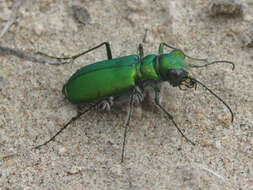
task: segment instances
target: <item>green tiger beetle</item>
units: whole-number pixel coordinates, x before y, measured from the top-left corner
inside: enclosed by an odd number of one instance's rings
[[[234,63],[225,60],[209,62],[205,59],[194,58],[187,55],[181,50],[173,47],[165,43],[161,43],[159,47],[159,55],[153,54],[144,57],[144,53],[142,44],[139,45],[138,50],[139,55],[132,55],[115,58],[113,60],[110,45],[108,42],[103,42],[97,46],[81,53],[70,57],[57,57],[49,56],[49,57],[62,60],[74,60],[79,57],[100,47],[105,45],[108,60],[97,62],[81,68],[74,73],[63,87],[62,92],[63,94],[70,103],[79,105],[80,104],[88,105],[87,109],[81,112],[80,112],[67,123],[52,137],[49,140],[34,148],[38,148],[47,144],[51,141],[72,123],[93,108],[102,105],[103,108],[110,108],[113,102],[119,98],[127,94],[129,101],[129,110],[125,126],[121,158],[121,162],[123,162],[124,156],[127,132],[132,112],[133,101],[135,97],[141,103],[143,99],[143,93],[147,86],[151,87],[155,93],[154,103],[167,115],[167,119],[171,121],[181,135],[189,142],[194,145],[196,144],[186,137],[175,122],[173,116],[160,104],[160,97],[161,83],[166,81],[174,87],[179,87],[196,88],[197,84],[201,85],[225,105],[231,114],[231,122],[233,122],[233,113],[231,109],[224,100],[223,100],[205,85],[201,82],[189,75],[186,69],[190,67],[198,68],[207,66],[218,63],[226,63],[231,64],[234,70]],[[188,58],[193,60],[207,62],[203,65],[197,65],[186,63],[185,58]],[[164,53],[164,47],[170,48],[173,50],[169,53]]]

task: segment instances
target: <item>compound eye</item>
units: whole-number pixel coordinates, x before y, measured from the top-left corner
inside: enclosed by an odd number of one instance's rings
[[[183,78],[185,78],[187,76],[186,72],[182,69],[177,69],[179,70],[173,69],[170,70],[169,69],[167,74],[169,81],[177,82],[181,82]]]

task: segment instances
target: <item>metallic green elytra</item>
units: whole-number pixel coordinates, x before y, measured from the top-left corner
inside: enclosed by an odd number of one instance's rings
[[[93,48],[72,57],[54,58],[61,59],[70,59],[74,60],[78,57],[105,45],[108,59],[85,66],[80,69],[73,74],[62,88],[62,92],[66,99],[73,104],[80,104],[89,105],[88,109],[78,114],[74,117],[57,132],[54,136],[44,143],[36,147],[37,148],[47,144],[51,141],[67,127],[72,122],[93,108],[101,104],[105,105],[104,107],[110,108],[113,101],[122,96],[127,94],[129,97],[129,112],[125,126],[124,136],[121,160],[123,162],[127,128],[129,124],[132,111],[133,98],[137,98],[140,103],[143,99],[143,93],[148,85],[154,89],[155,95],[154,100],[157,106],[167,115],[167,119],[172,121],[174,125],[185,139],[194,145],[192,141],[187,138],[179,128],[173,118],[160,103],[160,90],[162,82],[167,82],[174,87],[179,87],[184,86],[188,88],[196,88],[197,84],[201,85],[223,103],[229,110],[231,114],[231,119],[233,123],[233,113],[230,107],[218,96],[201,82],[189,75],[187,69],[191,67],[205,67],[212,64],[224,62],[225,63],[232,64],[234,70],[234,63],[227,61],[217,61],[209,62],[205,59],[192,58],[179,49],[173,47],[165,43],[160,44],[158,54],[148,55],[144,57],[143,46],[139,44],[139,55],[131,55],[112,59],[110,44],[107,41]],[[203,65],[195,65],[186,62],[186,58],[193,60],[207,62]],[[163,53],[164,46],[173,49],[170,53]]]
[[[73,104],[85,104],[99,101],[107,97],[112,96],[117,96],[124,93],[135,86],[136,84],[138,72],[139,72],[137,66],[139,62],[139,57],[134,55],[123,57],[99,62],[82,68],[72,75],[72,76],[64,86],[62,91],[66,98]]]

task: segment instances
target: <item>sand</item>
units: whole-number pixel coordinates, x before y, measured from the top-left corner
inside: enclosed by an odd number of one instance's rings
[[[79,58],[72,64],[57,66],[38,63],[10,55],[2,54],[0,60],[0,189],[156,189],[220,189],[224,190],[239,189],[246,190],[253,189],[253,77],[252,54],[253,50],[249,47],[252,39],[253,7],[249,0],[244,2],[247,6],[242,15],[212,16],[208,9],[211,1],[193,0],[165,0],[161,1],[145,0],[122,0],[118,1],[108,0],[81,0],[75,1],[59,0],[25,1],[20,7],[17,20],[0,39],[0,45],[21,50],[32,56],[39,51],[56,56],[73,55],[108,40],[111,44],[113,57],[136,54],[138,45],[143,42],[145,55],[158,53],[159,43],[165,42],[181,49],[189,55],[212,60],[229,60],[235,63],[236,68],[233,72],[230,65],[226,64],[215,65],[204,68],[193,68],[189,70],[192,75],[204,83],[230,105],[235,117],[232,124],[229,111],[213,96],[200,86],[196,90],[190,89],[184,92],[165,83],[163,94],[162,104],[174,118],[187,137],[196,142],[196,146],[191,146],[177,131],[171,122],[167,121],[165,115],[150,101],[134,107],[133,115],[127,135],[127,142],[124,162],[120,163],[125,118],[127,114],[127,106],[115,107],[109,112],[93,110],[74,123],[56,138],[56,140],[38,150],[31,149],[46,141],[77,113],[77,107],[65,100],[61,92],[62,86],[75,71],[83,66],[106,59],[105,47]],[[0,4],[1,31],[9,18],[13,15],[12,11],[13,1],[3,0]]]

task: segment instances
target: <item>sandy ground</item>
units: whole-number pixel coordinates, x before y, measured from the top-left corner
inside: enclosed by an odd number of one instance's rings
[[[165,0],[161,1],[145,0],[95,0],[91,1],[85,0],[70,1],[64,0],[36,0],[30,1],[26,0],[21,6],[18,20],[0,39],[1,46],[15,48],[30,54],[40,51],[56,56],[71,55],[95,46],[104,41],[110,41],[112,48],[113,57],[135,54],[147,31],[144,46],[145,54],[158,53],[159,42],[166,42],[184,50],[189,55],[217,60],[223,59],[235,62],[236,68],[233,72],[230,65],[222,64],[199,69],[191,69],[190,73],[213,90],[231,106],[235,116],[234,123],[229,122],[231,118],[227,109],[216,99],[200,86],[195,90],[181,91],[168,85],[164,88],[162,104],[174,117],[180,127],[188,137],[198,144],[193,146],[185,141],[173,126],[157,108],[151,103],[135,106],[128,136],[124,163],[120,163],[123,134],[123,126],[127,113],[127,107],[114,108],[111,112],[92,111],[74,123],[50,144],[38,150],[31,149],[46,141],[77,113],[77,108],[66,101],[61,93],[62,86],[78,68],[106,58],[105,49],[101,48],[80,58],[73,64],[58,66],[52,66],[29,61],[10,55],[1,54],[0,62],[0,189],[195,189],[239,189],[248,190],[253,189],[253,83],[252,49],[244,45],[251,42],[253,21],[253,6],[249,0],[244,2],[248,5],[242,17],[211,17],[208,8],[210,1],[194,0]],[[1,0],[0,7],[1,29],[12,14],[13,1]]]

